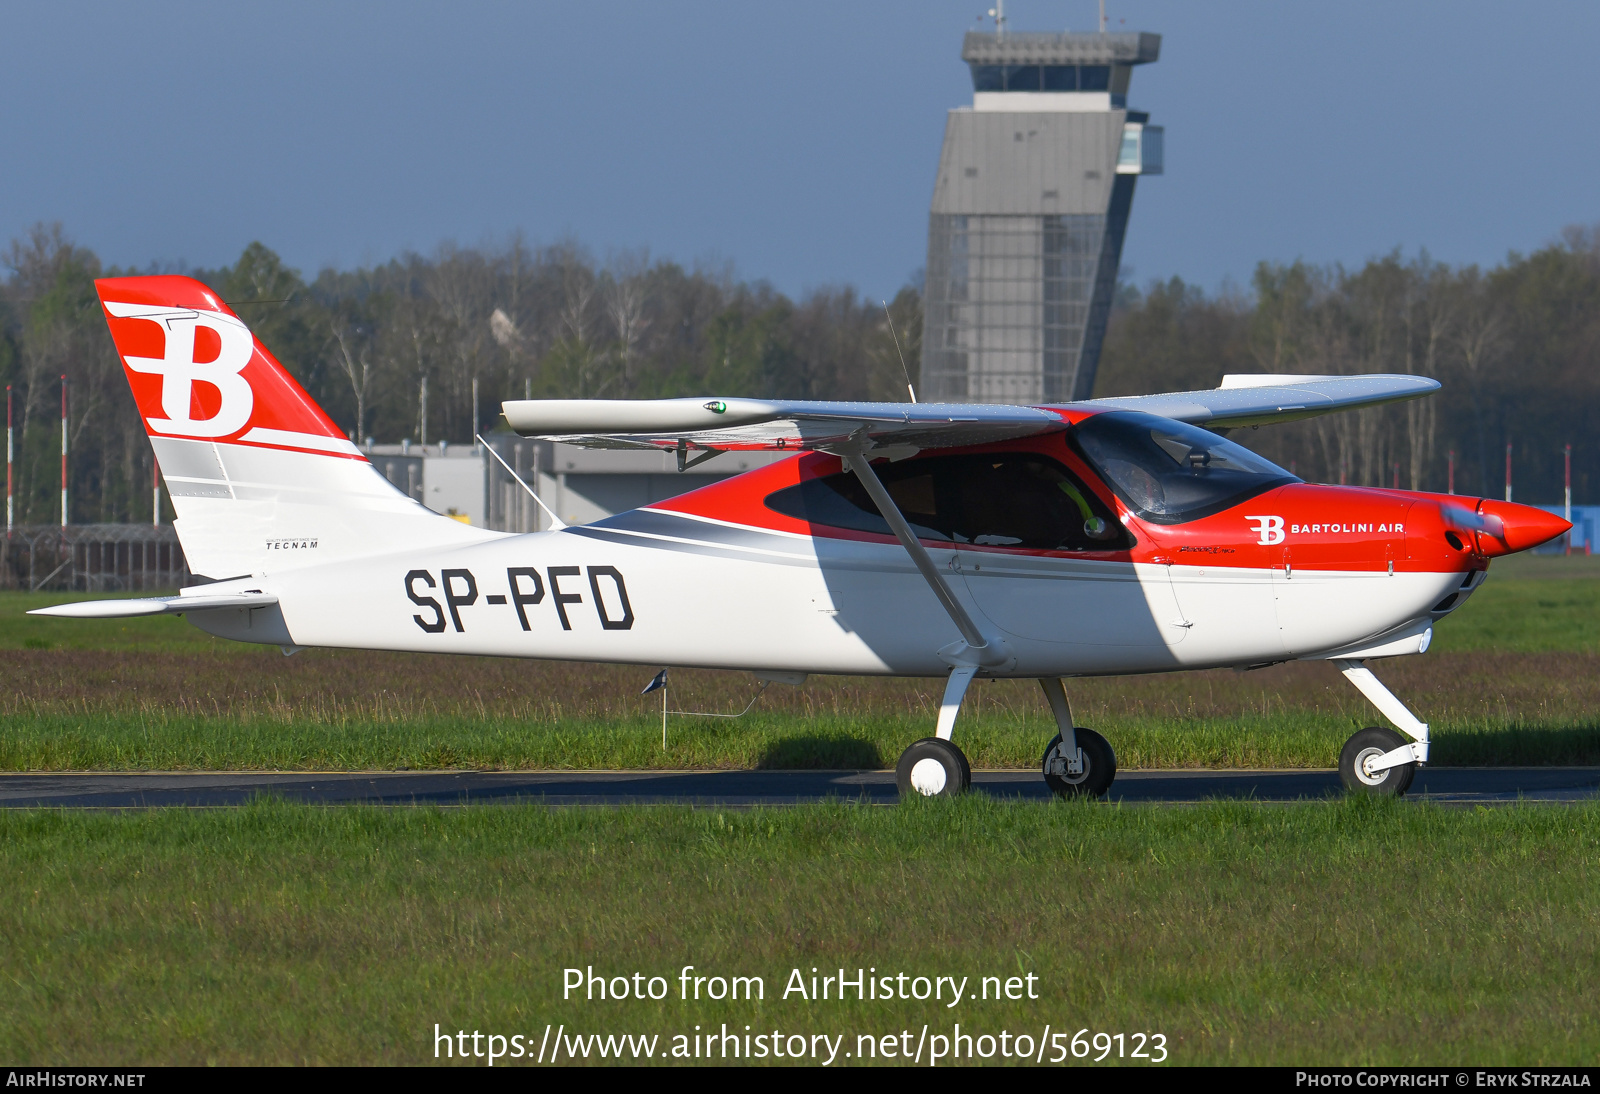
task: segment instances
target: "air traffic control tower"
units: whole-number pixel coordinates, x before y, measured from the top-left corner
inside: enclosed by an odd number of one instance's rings
[[[1132,66],[1157,61],[1161,36],[1147,33],[1000,33],[967,32],[961,53],[973,77],[973,105],[950,110],[931,208],[926,279],[922,369],[923,396],[929,400],[1014,403],[1058,402],[1090,398],[1112,300],[1136,179],[1162,171],[1162,129],[1148,125],[1148,115],[1126,109]]]

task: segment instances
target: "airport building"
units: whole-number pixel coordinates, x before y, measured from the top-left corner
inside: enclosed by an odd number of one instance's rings
[[[921,393],[929,400],[1028,404],[1090,398],[1117,279],[1121,251],[1137,178],[1162,172],[1162,128],[1148,125],[1148,115],[1127,109],[1133,67],[1158,60],[1161,36],[1147,33],[967,32],[961,55],[971,70],[973,103],[949,112],[932,202],[927,255]]]

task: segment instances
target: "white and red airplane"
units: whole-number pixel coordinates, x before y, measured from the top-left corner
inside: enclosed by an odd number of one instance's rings
[[[66,604],[33,613],[84,618],[180,613],[206,632],[245,642],[736,669],[797,684],[809,673],[947,677],[935,735],[910,745],[896,767],[901,793],[957,795],[970,784],[970,765],[951,738],[962,698],[974,677],[1039,679],[1060,730],[1043,752],[1043,777],[1059,795],[1104,795],[1116,773],[1115,753],[1101,734],[1073,723],[1063,679],[1330,659],[1397,729],[1365,728],[1348,739],[1338,760],[1344,783],[1356,792],[1402,794],[1429,753],[1429,729],[1366,668],[1366,659],[1425,652],[1435,624],[1482,584],[1490,558],[1533,547],[1567,531],[1568,523],[1532,506],[1427,493],[1308,484],[1216,432],[1428,395],[1440,385],[1417,375],[1231,376],[1217,390],[1037,406],[706,399],[505,402],[503,416],[518,433],[602,446],[677,450],[680,466],[727,449],[794,450],[793,458],[594,524],[521,535],[478,529],[434,513],[392,487],[207,285],[181,276],[101,279],[98,293],[178,516],[176,527],[192,572],[211,579],[176,596]]]

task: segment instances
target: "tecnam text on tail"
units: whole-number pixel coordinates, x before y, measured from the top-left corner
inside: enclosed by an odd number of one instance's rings
[[[1212,430],[1277,422],[1431,394],[1437,382],[1413,375],[1231,376],[1216,390],[1038,406],[836,402],[711,398],[640,401],[511,401],[502,410],[518,433],[589,445],[677,450],[681,462],[730,449],[787,450],[793,457],[666,501],[584,525],[522,535],[475,529],[434,513],[393,488],[207,286],[183,276],[107,278],[96,285],[178,516],[176,527],[192,571],[211,580],[172,597],[90,602],[41,609],[39,614],[93,617],[180,613],[208,632],[246,642],[737,669],[795,678],[812,672],[946,678],[935,734],[909,746],[897,765],[902,793],[959,794],[971,772],[952,736],[962,699],[975,677],[1039,679],[1059,730],[1043,751],[1043,776],[1060,795],[1103,795],[1116,773],[1111,744],[1073,719],[1063,681],[1071,677],[1262,665],[1293,659],[1330,659],[1391,723],[1352,735],[1339,758],[1345,784],[1372,793],[1402,794],[1428,754],[1428,728],[1366,668],[1367,658],[1425,652],[1433,625],[1481,585],[1491,558],[1537,545],[1566,531],[1567,523],[1534,507],[1437,494],[1308,484]]]

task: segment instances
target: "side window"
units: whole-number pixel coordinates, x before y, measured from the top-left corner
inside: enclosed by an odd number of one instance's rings
[[[1029,453],[996,453],[955,456],[937,456],[873,466],[893,499],[920,538],[966,544],[1051,550],[1125,550],[1133,545],[1132,537],[1100,499],[1070,471],[1054,460]],[[775,492],[766,499],[769,509],[816,524],[888,535],[892,533],[854,474],[840,473]]]

